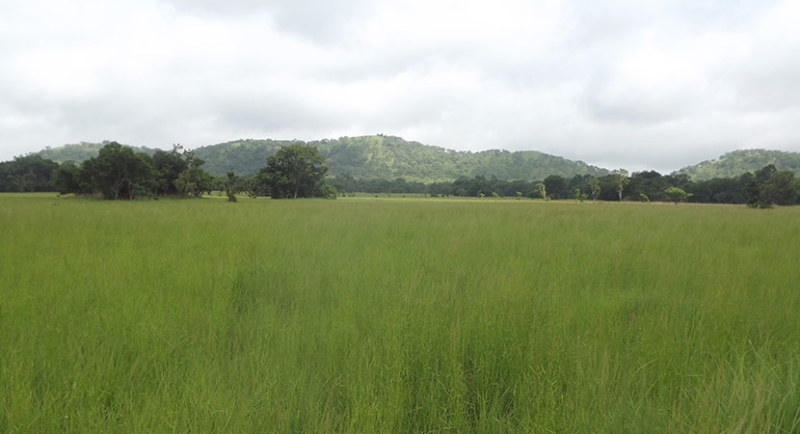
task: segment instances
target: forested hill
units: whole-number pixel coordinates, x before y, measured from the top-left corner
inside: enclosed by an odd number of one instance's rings
[[[796,175],[800,175],[800,153],[759,149],[751,150],[740,150],[727,153],[715,160],[705,161],[698,164],[680,169],[676,173],[689,175],[693,181],[702,181],[717,178],[733,178],[749,172],[755,172],[772,163],[779,170],[792,170]]]
[[[540,180],[550,175],[557,175],[567,178],[579,175],[601,176],[607,174],[607,170],[579,162],[535,151],[522,151],[514,152],[495,150],[476,152],[462,152],[406,141],[398,137],[378,135],[374,136],[346,137],[308,142],[247,139],[203,147],[195,149],[196,155],[206,161],[204,169],[213,175],[223,175],[230,171],[243,175],[255,173],[265,165],[267,157],[273,154],[282,146],[300,143],[316,146],[325,158],[331,175],[349,173],[356,178],[367,179],[375,178],[390,179],[403,178],[409,181],[433,182],[440,181],[452,181],[460,177],[470,177],[481,176],[512,180]],[[38,155],[59,162],[69,160],[82,161],[96,154],[103,144],[84,143],[41,151]],[[144,148],[135,149],[150,154],[155,150]]]
[[[338,139],[314,141],[305,143],[317,147],[330,169],[329,174],[349,173],[356,178],[377,178],[390,179],[403,178],[409,181],[433,182],[438,181],[451,181],[462,176],[468,177],[481,176],[513,180],[540,180],[550,175],[559,175],[565,177],[588,174],[596,176],[605,175],[609,171],[586,164],[534,151],[513,152],[496,150],[477,152],[460,152],[403,140],[398,137],[378,135],[374,136],[344,137]],[[241,174],[253,173],[263,166],[266,158],[285,145],[302,142],[263,140],[243,140],[204,147],[196,150],[197,155],[206,160],[206,170],[213,174],[220,174],[232,171]]]

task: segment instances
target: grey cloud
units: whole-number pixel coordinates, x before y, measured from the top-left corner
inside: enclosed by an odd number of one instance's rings
[[[726,74],[726,78],[730,80],[735,92],[736,108],[746,112],[762,112],[779,111],[796,108],[800,100],[800,80],[798,80],[798,71],[800,71],[800,54],[795,51],[763,55],[759,54],[740,70],[735,72]]]
[[[238,17],[264,13],[271,15],[276,28],[313,41],[321,45],[338,44],[346,34],[351,26],[366,18],[373,9],[374,0],[341,0],[337,1],[321,0],[273,0],[269,1],[247,0],[231,0],[227,1],[207,0],[163,0],[181,11],[185,11],[207,17],[233,16]]]
[[[159,3],[103,3],[102,13],[88,0],[80,21],[88,30],[71,38],[72,27],[57,19],[59,3],[37,4],[37,0],[20,1],[0,21],[0,160],[49,145],[108,139],[138,145],[166,147],[177,141],[191,148],[241,138],[312,139],[383,132],[438,146],[459,149],[533,149],[608,167],[651,168],[666,172],[746,146],[799,150],[800,92],[795,76],[800,67],[797,31],[792,24],[771,33],[772,22],[786,13],[763,14],[777,3],[749,1],[607,2],[564,0],[555,23],[537,21],[523,1],[501,5],[464,1],[465,9],[494,12],[491,17],[453,14],[459,22],[416,16],[430,7],[424,3],[360,0],[333,2],[320,0],[278,1],[163,0]],[[675,59],[689,65],[672,76],[641,67],[642,61],[630,56],[643,53],[646,61],[651,49],[665,52],[664,68]],[[94,21],[107,23],[133,12],[138,24],[90,26]],[[48,8],[54,10],[34,26],[22,18]],[[40,38],[34,28],[53,29]],[[693,46],[705,43],[709,57]],[[415,18],[427,18],[420,29],[414,25]],[[24,24],[4,27],[10,19]],[[405,14],[406,6],[421,8]],[[21,64],[32,58],[37,64]]]

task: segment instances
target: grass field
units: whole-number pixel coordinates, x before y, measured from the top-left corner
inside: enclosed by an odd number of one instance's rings
[[[759,211],[747,207],[484,200],[345,198],[334,201],[281,201],[243,199],[234,204],[219,199],[110,202],[40,195],[0,195],[0,433],[286,433],[800,433],[800,207]]]

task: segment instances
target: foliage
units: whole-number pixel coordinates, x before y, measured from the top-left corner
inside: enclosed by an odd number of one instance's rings
[[[238,179],[234,172],[228,172],[227,177],[224,184],[225,192],[229,202],[237,202],[236,194],[239,192],[241,187]]]
[[[267,164],[263,171],[263,178],[267,183],[272,199],[331,196],[332,191],[327,189],[323,192],[322,188],[325,184],[325,175],[328,169],[324,164],[325,160],[315,147],[296,144],[281,148],[276,154],[267,158]]]
[[[588,196],[586,194],[582,193],[580,188],[576,188],[574,191],[573,195],[573,199],[576,201],[583,202],[586,200]]]
[[[175,185],[179,193],[185,197],[191,197],[195,198],[199,197],[204,193],[210,193],[213,188],[213,179],[211,175],[206,172],[201,168],[206,162],[197,156],[194,151],[183,150],[183,157],[187,168],[180,173],[175,181]],[[184,149],[178,144],[173,152]]]
[[[100,143],[86,142],[82,142],[75,144],[68,144],[56,147],[49,147],[34,154],[43,158],[51,160],[61,164],[68,161],[72,161],[76,163],[82,163],[87,160],[98,155],[99,151],[108,144],[116,142],[106,140]],[[159,150],[151,148],[127,145],[123,144],[124,146],[133,148],[134,153],[143,153],[152,156]]]
[[[621,202],[623,198],[623,191],[626,185],[630,184],[630,180],[628,177],[628,171],[624,169],[614,169],[610,175],[615,187],[616,192],[617,190],[619,201]]]
[[[778,171],[775,166],[770,164],[758,171],[752,176],[747,176],[747,202],[748,206],[756,208],[770,208],[775,205],[790,205],[794,204],[798,194],[797,185],[794,178],[794,173],[790,171]]]
[[[6,162],[0,162],[0,192],[31,192],[54,191],[54,185],[52,180],[54,171],[58,168],[58,164],[35,154],[21,157],[16,157],[14,160]]]
[[[377,135],[313,141],[241,140],[202,147],[195,150],[198,156],[206,161],[205,170],[216,176],[223,176],[230,170],[241,176],[257,173],[263,166],[262,162],[283,147],[298,145],[316,147],[321,156],[325,159],[331,175],[349,174],[358,179],[390,179],[403,178],[411,182],[451,182],[461,176],[470,177],[480,176],[511,180],[540,180],[550,175],[557,175],[568,178],[577,174],[599,176],[605,175],[608,171],[588,164],[534,151],[523,151],[513,152],[498,150],[476,152],[448,150],[440,147],[430,146],[392,136]],[[72,145],[62,148],[53,148],[41,153],[58,157],[57,161],[73,160],[79,163],[97,152],[102,146],[87,143],[83,145]],[[150,155],[154,150],[147,150]]]
[[[588,182],[589,188],[591,192],[592,198],[593,201],[597,201],[600,193],[601,192],[601,188],[599,180],[597,178],[591,177]]]
[[[338,196],[338,192],[336,188],[329,184],[325,183],[319,187],[319,197],[327,199],[336,199]]]
[[[739,150],[727,153],[715,160],[705,161],[698,164],[680,169],[677,173],[689,175],[694,182],[706,181],[716,178],[731,179],[736,178],[746,173],[754,172],[768,165],[773,165],[778,170],[787,170],[793,172],[796,176],[800,174],[800,153],[759,149]]]
[[[180,144],[174,144],[172,152],[159,150],[154,153],[152,158],[155,167],[159,174],[157,193],[164,195],[178,195],[180,192],[177,185],[177,181],[183,171],[189,169],[189,164],[183,154],[184,149]]]
[[[60,194],[76,193],[81,194],[91,193],[92,187],[90,182],[84,174],[81,167],[72,161],[68,161],[61,164],[53,173],[53,182],[56,189]]]
[[[94,190],[100,192],[105,199],[130,199],[153,192],[157,186],[156,175],[157,171],[150,157],[143,153],[134,153],[133,149],[115,142],[110,142],[101,149],[97,155],[84,162],[82,169]]]
[[[546,191],[549,197],[553,199],[559,199],[566,198],[568,194],[567,183],[563,176],[556,175],[550,175],[545,178],[543,182],[546,188]]]
[[[60,193],[88,194],[99,193],[106,199],[131,199],[164,195],[182,195],[186,197],[197,197],[211,189],[211,176],[202,170],[203,161],[195,156],[193,152],[184,150],[180,145],[175,145],[172,152],[156,151],[152,157],[142,152],[135,153],[134,149],[115,142],[109,142],[99,150],[96,157],[89,158],[80,165],[70,161],[63,163],[54,173],[54,183]]]
[[[710,180],[693,182],[686,186],[687,191],[691,190],[692,196],[689,201],[700,203],[719,203],[742,204],[746,203],[746,198],[745,187],[749,181],[750,174],[744,176],[735,178],[715,178]]]
[[[536,187],[541,198],[542,198],[546,201],[548,200],[547,189],[545,184],[543,183],[538,183],[537,182]]]
[[[676,204],[686,201],[692,194],[687,192],[679,187],[672,186],[665,189],[665,193],[669,199]]]

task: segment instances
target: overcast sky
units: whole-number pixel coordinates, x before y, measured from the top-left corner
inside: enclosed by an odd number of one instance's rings
[[[536,150],[609,168],[669,172],[736,149],[765,148],[800,152],[800,1],[691,0],[687,1],[597,0],[526,1],[506,0],[385,0],[261,0],[0,0],[0,161],[50,146],[89,141],[115,140],[127,144],[169,149],[174,142],[192,148],[243,138],[312,140],[381,133],[456,150]]]

